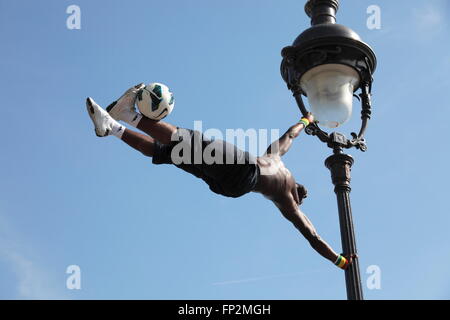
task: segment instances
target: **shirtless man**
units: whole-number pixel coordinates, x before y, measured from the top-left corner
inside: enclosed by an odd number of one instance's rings
[[[184,170],[205,181],[213,192],[229,197],[239,197],[250,192],[260,193],[275,204],[285,218],[294,225],[318,253],[342,269],[347,269],[352,262],[352,256],[339,255],[319,236],[311,222],[299,208],[306,195],[306,189],[296,182],[294,178],[282,161],[281,157],[287,153],[293,141],[308,124],[313,121],[313,116],[310,114],[288,129],[281,138],[271,144],[264,155],[260,157],[255,157],[222,140],[210,140],[203,136],[201,132],[176,127],[166,122],[152,120],[135,111],[135,103],[137,95],[144,85],[139,84],[126,91],[124,95],[108,106],[106,110],[102,109],[92,98],[87,98],[86,104],[88,113],[94,124],[97,136],[101,137],[112,135],[117,137],[146,156],[151,157],[154,164],[172,164]],[[195,161],[195,153],[203,154],[207,150],[213,155],[215,162],[203,160]],[[123,121],[147,134],[146,135],[126,128],[117,121]]]

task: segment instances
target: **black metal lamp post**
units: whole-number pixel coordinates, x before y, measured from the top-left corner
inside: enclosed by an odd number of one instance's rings
[[[311,19],[311,27],[299,35],[291,46],[285,47],[282,51],[281,73],[289,88],[293,93],[299,108],[303,115],[309,113],[303,102],[302,95],[307,96],[314,116],[317,122],[308,126],[305,130],[307,134],[316,136],[329,147],[333,149],[333,154],[325,160],[325,165],[330,170],[337,198],[343,254],[348,255],[357,254],[350,201],[350,174],[353,158],[349,155],[343,153],[343,149],[354,147],[362,151],[367,151],[364,135],[371,112],[371,98],[372,75],[376,67],[376,56],[370,47],[362,41],[356,33],[347,27],[336,23],[336,15],[339,5],[339,0],[308,0],[305,6],[305,12]],[[362,123],[359,133],[351,133],[352,138],[348,140],[345,135],[335,132],[329,134],[321,129],[319,125],[334,128],[347,121],[351,113],[353,95],[361,101],[362,106],[361,115]],[[358,259],[356,258],[345,273],[348,300],[362,300],[363,298]],[[360,89],[359,97],[354,94]]]

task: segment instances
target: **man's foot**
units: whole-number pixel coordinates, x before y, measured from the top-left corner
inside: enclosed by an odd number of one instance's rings
[[[102,137],[107,136],[112,133],[114,134],[125,129],[116,121],[89,96],[86,101],[87,110],[90,117],[93,122],[95,127],[95,131],[97,136]]]
[[[138,94],[140,90],[141,90],[146,86],[142,83],[127,90],[120,98],[109,105],[106,110],[111,116],[113,118],[118,121],[129,121],[129,114],[131,113],[136,114],[135,107],[135,102]]]

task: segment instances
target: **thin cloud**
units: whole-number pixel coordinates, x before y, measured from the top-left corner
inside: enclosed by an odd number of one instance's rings
[[[12,299],[67,299],[62,293],[54,289],[54,279],[40,266],[34,260],[27,252],[36,252],[30,248],[25,248],[19,244],[22,240],[18,233],[14,231],[4,217],[0,215],[0,261],[3,261],[7,266],[11,270],[16,274],[17,281],[15,287],[11,287],[10,292],[5,292]],[[1,290],[9,290],[4,285]]]
[[[438,32],[442,30],[445,26],[446,22],[443,14],[444,10],[444,6],[439,3],[440,2],[434,3],[427,3],[423,6],[419,8],[413,8],[413,12],[412,10],[415,25],[418,31],[429,34],[431,32]]]
[[[279,278],[292,277],[308,274],[323,272],[326,272],[326,270],[317,270],[313,271],[301,272],[292,273],[280,274],[276,275],[272,275],[257,277],[242,279],[234,280],[230,280],[212,283],[212,285],[220,286],[223,285],[241,284],[242,283],[253,282],[267,280]]]

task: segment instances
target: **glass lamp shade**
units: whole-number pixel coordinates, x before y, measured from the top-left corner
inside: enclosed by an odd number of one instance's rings
[[[306,93],[311,110],[315,118],[320,124],[329,128],[335,128],[344,123],[351,117],[352,111],[352,104],[354,88],[359,85],[360,78],[356,70],[348,66],[340,64],[325,64],[313,68],[305,73],[302,77],[300,83],[302,90]]]

